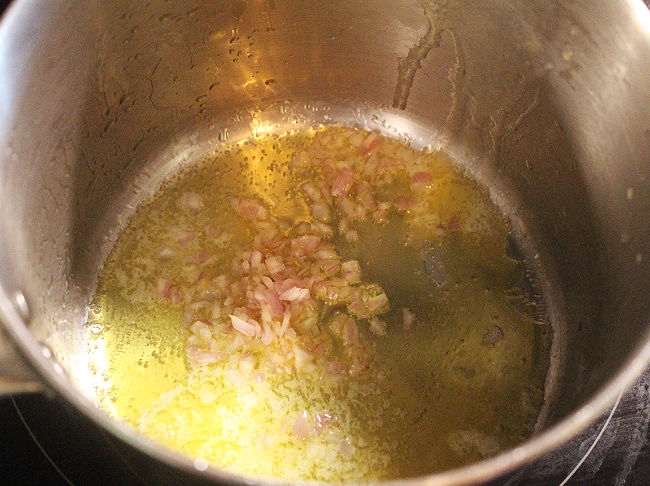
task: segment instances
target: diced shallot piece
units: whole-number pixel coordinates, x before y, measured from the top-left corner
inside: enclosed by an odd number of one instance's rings
[[[316,233],[324,239],[329,239],[333,237],[334,231],[331,226],[321,222],[317,221],[313,222],[314,232]]]
[[[415,315],[407,308],[402,308],[403,323],[403,327],[406,331],[407,330],[411,329],[413,324],[415,320]]]
[[[318,201],[322,199],[322,195],[320,191],[317,187],[310,183],[305,183],[302,187],[303,190],[311,200],[315,202]]]
[[[358,318],[366,319],[384,312],[388,309],[388,298],[382,288],[375,284],[370,284],[352,288],[351,293],[350,303],[347,308],[349,313]]]
[[[338,260],[339,256],[335,249],[331,247],[325,246],[317,250],[314,255],[316,259],[325,260]]]
[[[448,231],[456,231],[461,229],[460,219],[457,215],[453,215],[450,219],[447,224],[446,227]]]
[[[334,335],[335,335],[341,339],[347,344],[355,343],[358,342],[358,330],[354,319],[346,315],[340,315],[331,321],[330,328]]]
[[[326,259],[318,262],[320,267],[325,274],[329,276],[334,275],[340,270],[341,266],[341,262],[337,259]]]
[[[374,296],[369,297],[367,301],[365,302],[369,312],[373,314],[378,312],[386,307],[388,303],[388,299],[385,293],[381,293],[381,294]]]
[[[258,266],[262,261],[262,255],[260,251],[256,250],[255,250],[251,252],[250,260],[250,264],[251,268],[254,268]]]
[[[306,411],[303,411],[296,419],[293,425],[292,431],[293,435],[300,439],[304,440],[309,438],[311,434],[311,429],[310,425],[308,421],[308,415]]]
[[[173,287],[173,283],[168,280],[160,277],[157,281],[157,288],[156,286],[158,296],[165,299],[169,299],[170,297],[171,288]]]
[[[280,300],[296,302],[300,302],[310,297],[310,293],[309,289],[301,288],[297,287],[293,287],[283,292],[279,296]]]
[[[344,262],[341,266],[341,271],[346,282],[350,284],[355,284],[361,282],[361,268],[359,262],[356,260],[351,260]]]
[[[336,361],[332,362],[328,362],[325,368],[326,374],[331,375],[339,375],[347,372],[349,367],[347,363],[343,361]]]
[[[267,305],[270,309],[271,313],[274,317],[278,317],[282,315],[284,311],[284,309],[279,297],[273,290],[267,289],[262,290],[258,290],[254,292],[254,297],[257,302],[261,306]]]
[[[373,152],[381,145],[382,141],[381,137],[376,133],[372,132],[365,138],[360,148],[361,155],[365,156]]]
[[[372,333],[379,336],[383,336],[387,334],[386,333],[387,323],[379,318],[375,316],[371,318],[370,317],[369,321],[369,328]]]
[[[357,211],[357,205],[349,198],[340,198],[338,201],[338,207],[341,212],[347,217],[351,218],[355,218]]]
[[[282,257],[278,256],[272,256],[265,259],[265,264],[270,274],[276,274],[284,270],[285,266],[283,262]]]
[[[349,242],[355,242],[359,241],[359,235],[357,231],[355,230],[348,230],[344,235],[345,240]]]
[[[258,383],[262,383],[265,379],[265,374],[259,371],[254,371],[251,376],[252,380]]]
[[[354,174],[351,170],[346,168],[340,171],[335,179],[330,192],[332,196],[338,197],[341,196],[346,196],[350,191],[353,185],[354,181]]]
[[[343,441],[342,441],[339,447],[339,452],[346,458],[351,458],[355,451],[354,447],[350,444],[348,440],[347,439]]]
[[[174,305],[177,305],[183,302],[183,294],[181,290],[169,280],[160,277],[157,281],[157,295],[162,298],[169,301]]]
[[[299,346],[294,344],[293,349],[294,357],[296,369],[300,371],[304,369],[312,362],[314,358],[312,354],[306,351]]]
[[[245,352],[239,360],[238,366],[239,370],[243,373],[248,375],[248,374],[252,373],[255,368],[257,364],[257,360],[254,355]]]
[[[170,302],[174,305],[178,305],[182,303],[183,303],[184,299],[183,293],[180,288],[174,285],[170,290]]]
[[[200,265],[204,265],[210,262],[213,256],[210,252],[209,252],[204,251],[199,254],[198,259],[198,264]]]
[[[220,352],[213,352],[213,351],[197,349],[192,347],[193,348],[188,348],[188,357],[191,363],[198,365],[208,364],[215,363],[223,359],[224,355]]]
[[[393,204],[398,208],[403,210],[407,210],[410,209],[415,206],[415,201],[412,197],[398,196],[393,202]]]
[[[237,212],[240,216],[244,216],[254,220],[264,220],[267,218],[268,214],[265,208],[261,204],[254,200],[247,198],[241,197],[233,199],[233,204]]]
[[[296,286],[304,288],[305,286],[302,285],[302,281],[295,278],[288,278],[280,282],[279,280],[275,282],[275,289],[278,294],[280,294],[289,289]]]
[[[174,257],[176,253],[173,249],[166,247],[159,252],[158,257],[159,260],[168,260]]]
[[[256,326],[232,314],[228,316],[230,317],[233,328],[245,335],[250,336],[254,336],[256,332]]]
[[[311,235],[304,235],[297,238],[291,239],[291,254],[296,257],[300,257],[305,256],[310,254],[317,248],[320,243],[321,239],[319,236]]]
[[[357,197],[362,206],[370,210],[377,208],[377,203],[374,196],[371,184],[365,183],[359,186],[357,193]]]
[[[311,212],[313,217],[318,221],[325,223],[329,222],[331,219],[331,215],[330,210],[328,205],[322,202],[316,202],[311,207]]]
[[[195,234],[181,229],[177,227],[173,232],[174,239],[181,247],[186,245],[192,241],[195,237]]]
[[[274,290],[275,286],[273,281],[270,277],[266,276],[262,276],[261,279],[261,281],[268,289],[273,290]]]
[[[187,209],[191,210],[196,211],[200,210],[203,206],[203,202],[201,196],[193,192],[186,192],[181,195],[178,200],[178,206],[182,209]]]
[[[414,184],[420,184],[424,185],[428,184],[432,181],[432,177],[430,173],[428,172],[417,172],[412,175],[411,182]]]
[[[263,329],[262,333],[261,340],[264,345],[268,345],[272,343],[274,337],[270,327],[267,323],[263,323]]]
[[[314,432],[320,436],[322,432],[322,430],[330,426],[336,420],[336,416],[327,412],[322,412],[314,414]]]
[[[351,288],[343,279],[333,278],[326,281],[320,282],[314,285],[314,294],[316,298],[332,305],[339,305],[348,302],[349,298],[350,298]]]
[[[382,224],[388,222],[388,214],[390,207],[390,203],[386,201],[381,201],[378,205],[376,210],[372,214],[374,222]]]
[[[218,276],[214,279],[214,283],[223,291],[225,291],[229,284],[227,276],[222,274]]]
[[[195,322],[191,325],[190,329],[192,333],[200,337],[206,341],[212,340],[212,334],[208,325],[207,321],[199,321],[201,320]]]

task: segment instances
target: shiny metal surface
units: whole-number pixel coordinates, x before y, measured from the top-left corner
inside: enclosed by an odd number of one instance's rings
[[[0,186],[0,319],[13,346],[0,337],[0,370],[15,384],[25,377],[32,384],[30,368],[81,411],[127,444],[178,469],[165,469],[175,478],[243,480],[211,469],[197,472],[193,461],[160,447],[96,410],[86,385],[84,315],[98,268],[133,207],[177,165],[194,160],[206,150],[258,130],[312,121],[354,123],[411,139],[415,145],[443,144],[485,184],[530,243],[525,250],[541,276],[554,330],[553,363],[547,381],[546,402],[535,437],[513,450],[465,468],[415,480],[433,484],[467,484],[499,476],[569,439],[594,420],[647,365],[650,354],[650,112],[650,14],[640,0],[608,2],[534,0],[524,4],[505,1],[391,1],[385,0],[312,2],[305,0],[99,2],[19,0],[4,15],[0,29]],[[18,289],[23,292],[31,312],[26,321],[12,299]],[[21,365],[14,344],[29,365]]]

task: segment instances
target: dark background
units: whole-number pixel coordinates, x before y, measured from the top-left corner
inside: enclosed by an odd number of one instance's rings
[[[0,485],[81,485],[148,484],[129,464],[133,459],[122,454],[113,447],[114,442],[97,430],[86,420],[57,398],[43,395],[28,395],[12,398],[0,398]],[[622,485],[639,486],[650,485],[650,436],[647,429],[650,418],[650,369],[623,398],[596,446],[568,484],[584,486],[599,486]],[[510,486],[556,485],[561,483],[595,441],[606,420],[607,415],[574,440],[517,473],[505,482]],[[9,1],[0,0],[0,11],[4,10]]]

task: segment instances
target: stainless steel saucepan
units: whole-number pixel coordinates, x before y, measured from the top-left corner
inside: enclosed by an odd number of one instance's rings
[[[498,478],[569,439],[598,417],[647,366],[650,354],[650,14],[641,0],[599,1],[511,0],[350,0],[98,1],[17,0],[6,12],[0,26],[0,384],[0,393],[53,390],[127,448],[142,453],[143,471],[159,470],[158,481],[247,481],[161,447],[96,409],[89,385],[84,320],[98,270],[129,213],[169,171],[228,140],[235,140],[268,123],[345,122],[409,137],[415,145],[443,144],[485,184],[531,243],[528,256],[541,278],[553,331],[552,361],[546,383],[545,404],[533,437],[513,449],[466,467],[408,481],[432,484],[467,484]]]

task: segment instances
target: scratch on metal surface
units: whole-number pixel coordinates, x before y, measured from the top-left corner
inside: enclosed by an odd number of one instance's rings
[[[427,31],[417,44],[409,50],[407,56],[400,59],[398,65],[398,76],[393,98],[393,107],[402,110],[406,108],[407,103],[413,83],[416,72],[421,66],[421,61],[425,59],[432,48],[439,45],[440,35],[436,28],[437,20],[437,7],[424,2],[420,1],[427,19],[428,27]]]

